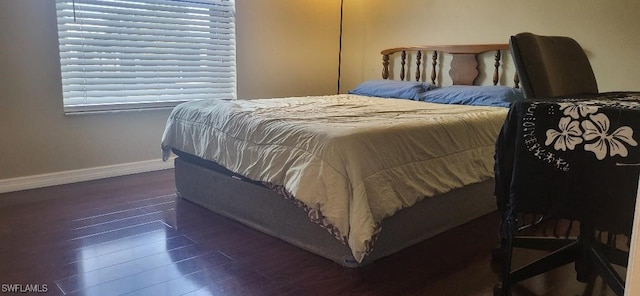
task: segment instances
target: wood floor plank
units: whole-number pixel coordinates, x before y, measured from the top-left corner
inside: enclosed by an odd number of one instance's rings
[[[107,263],[98,263],[108,265],[102,268],[91,265],[88,266],[87,271],[83,270],[82,265],[79,269],[81,272],[75,275],[56,281],[63,291],[68,292],[72,292],[80,290],[106,282],[128,277],[134,275],[150,270],[169,265],[191,258],[205,255],[207,252],[193,245],[185,246],[151,255],[138,257],[131,260],[120,263],[113,264]],[[80,261],[80,265],[86,262]]]
[[[61,287],[64,292],[68,295],[121,295],[179,278],[186,274],[190,274],[205,269],[206,265],[203,257],[210,256],[218,256],[220,255],[211,253],[209,254],[202,254],[181,259],[171,263],[158,266],[125,276],[109,280],[97,280],[97,284],[89,286],[69,286],[69,290],[65,289],[65,286]]]
[[[175,211],[176,197],[173,193],[172,195],[163,196],[160,200],[154,199],[152,204],[148,201],[143,204],[129,203],[123,205],[95,208],[90,211],[92,212],[84,212],[82,217],[72,220],[70,226],[78,228],[109,222],[113,222],[130,217],[152,213],[155,213],[167,211]]]
[[[256,296],[289,295],[422,295],[484,296],[491,295],[493,286],[498,280],[498,268],[490,263],[492,249],[496,243],[499,220],[497,213],[487,215],[361,268],[349,269],[223,217],[176,196],[173,170],[161,171],[10,193],[0,194],[0,283],[47,284],[51,295],[243,295]],[[612,296],[610,289],[598,278],[587,284],[576,282],[573,265],[568,265],[513,286],[513,296],[559,295]],[[543,253],[527,250],[514,252],[514,265],[520,265],[539,257]]]
[[[194,242],[183,236],[178,236],[169,239],[156,241],[147,244],[126,249],[97,256],[83,254],[83,258],[70,262],[59,267],[59,277],[68,277],[115,266],[121,264],[133,262],[139,262],[141,258],[157,255],[161,255],[174,250],[184,247],[194,245]]]
[[[205,269],[204,269],[170,280],[166,281],[124,294],[124,295],[129,296],[165,295],[182,295],[197,291],[206,288],[199,283],[207,282],[210,278]]]

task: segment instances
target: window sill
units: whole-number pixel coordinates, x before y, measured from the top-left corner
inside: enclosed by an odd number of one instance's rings
[[[64,114],[70,116],[82,115],[110,113],[127,112],[138,111],[161,110],[168,110],[172,109],[176,106],[187,101],[175,101],[171,102],[155,102],[151,103],[123,104],[107,104],[85,105],[64,106]]]

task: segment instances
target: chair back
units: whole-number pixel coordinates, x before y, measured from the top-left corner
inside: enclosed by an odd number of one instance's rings
[[[510,38],[510,48],[516,67],[517,72],[526,98],[544,98],[562,96],[571,96],[585,94],[598,94],[597,82],[590,63],[582,47],[572,38],[559,36],[542,36],[529,33],[520,33]]]

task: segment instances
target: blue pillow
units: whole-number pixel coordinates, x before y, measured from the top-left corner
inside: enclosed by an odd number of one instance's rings
[[[428,102],[447,104],[458,104],[482,106],[491,106],[508,107],[515,101],[523,100],[524,96],[521,89],[504,86],[460,86],[456,85],[434,89],[422,94],[421,100]]]
[[[361,83],[347,93],[352,94],[389,98],[395,98],[416,100],[420,99],[425,92],[433,87],[431,84],[422,82],[403,81],[385,80],[369,80]]]

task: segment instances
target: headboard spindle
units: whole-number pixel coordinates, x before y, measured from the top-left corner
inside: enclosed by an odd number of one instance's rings
[[[436,70],[438,55],[437,51],[434,50],[432,56],[432,60],[431,79],[431,83],[434,85],[436,85],[436,80],[437,76],[436,74]]]
[[[416,68],[415,79],[416,81],[420,81],[421,75],[420,66],[421,68],[421,59],[422,53],[421,51],[417,51],[416,56]]]
[[[406,55],[406,51],[402,51],[401,56],[401,67],[400,76],[400,80],[404,81],[405,79],[405,73]]]

